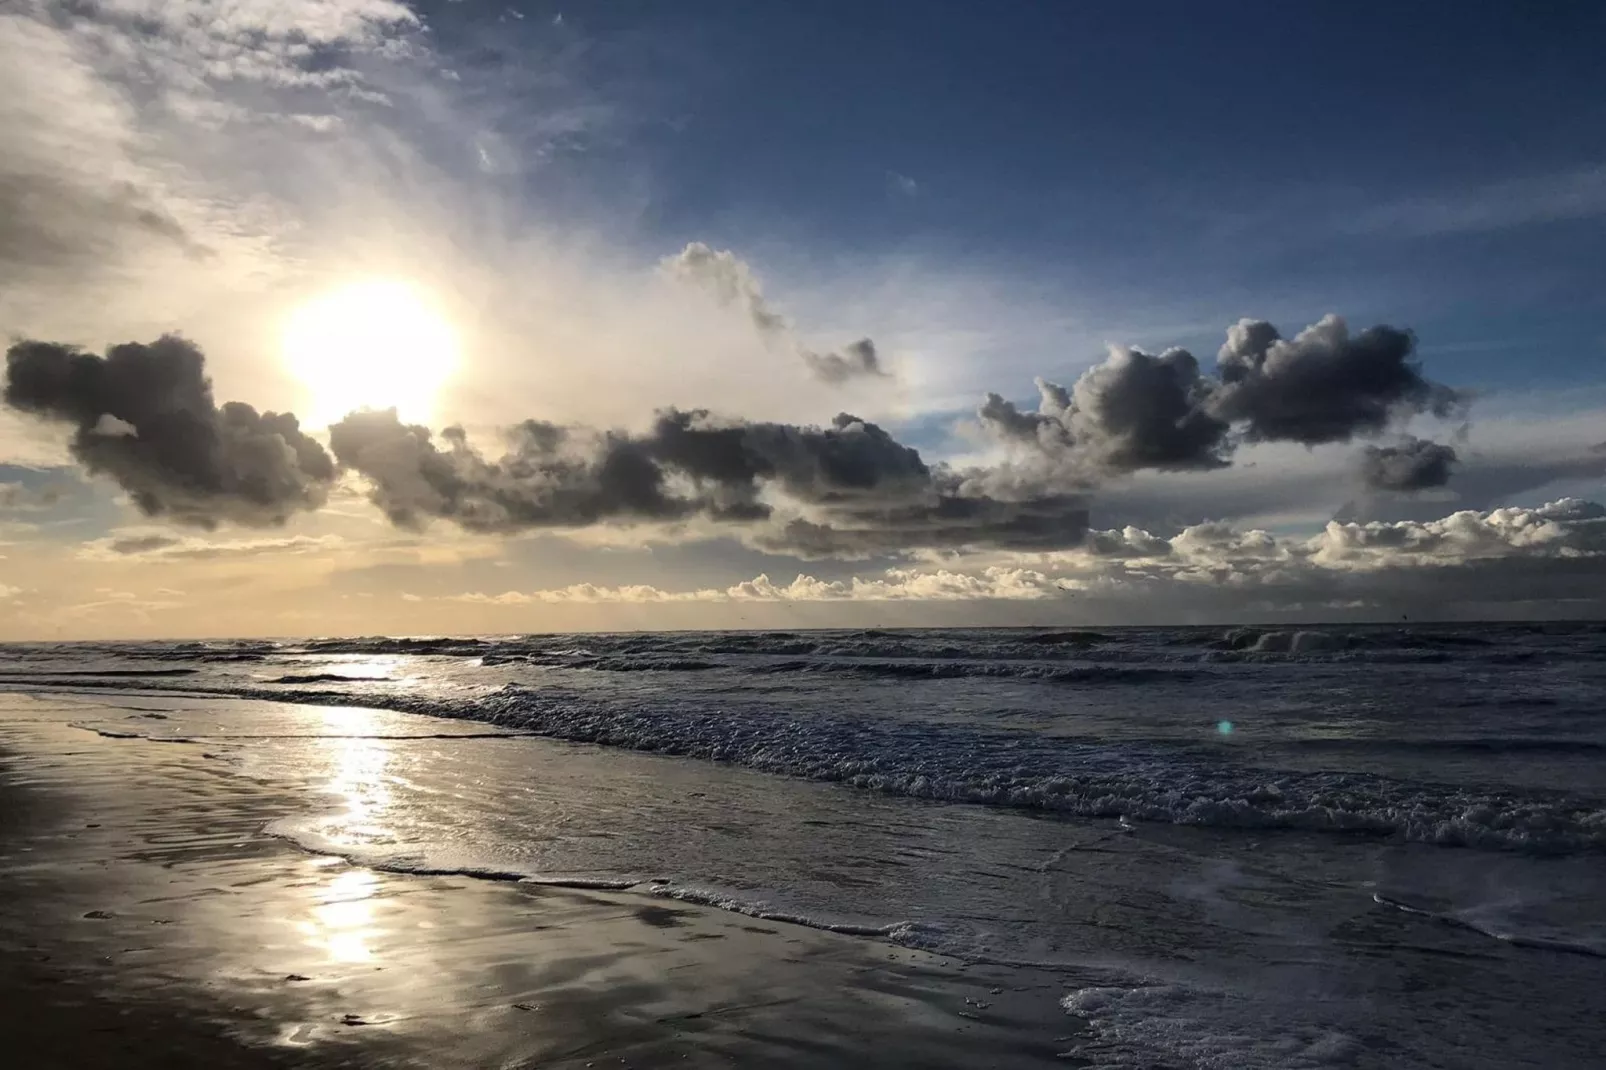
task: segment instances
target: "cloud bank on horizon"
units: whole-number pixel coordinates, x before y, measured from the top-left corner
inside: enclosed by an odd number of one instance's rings
[[[1318,190],[1291,187],[1249,207],[1199,178],[1193,220],[1139,173],[1085,177],[1040,136],[1013,148],[1003,127],[965,132],[962,108],[934,145],[904,140],[933,85],[886,137],[843,136],[847,151],[907,151],[852,172],[824,141],[747,154],[731,97],[698,97],[655,68],[652,92],[594,82],[602,15],[520,20],[388,0],[21,2],[0,12],[0,329],[7,337],[0,429],[0,599],[75,628],[90,618],[158,629],[184,606],[209,607],[228,628],[265,632],[303,594],[332,586],[428,625],[429,614],[547,612],[695,612],[698,624],[795,604],[851,621],[859,607],[927,604],[993,621],[1028,606],[1107,616],[1379,613],[1404,602],[1541,616],[1606,610],[1606,511],[1606,388],[1585,330],[1599,298],[1561,250],[1510,303],[1502,333],[1466,311],[1500,288],[1461,276],[1455,239],[1478,233],[1490,248],[1561,220],[1586,233],[1606,216],[1597,161],[1547,160],[1551,175],[1479,177],[1440,194],[1380,187],[1325,223]],[[407,279],[431,294],[463,341],[461,366],[432,414],[315,405],[276,349],[282,322],[301,302],[368,277]],[[255,626],[223,613],[220,578],[276,607]],[[1077,206],[1011,183],[1037,166],[1077,187]],[[764,117],[799,138],[814,137],[804,101]],[[147,578],[144,594],[112,598],[99,591],[123,569]],[[718,154],[703,139],[724,123],[732,131]],[[1565,373],[1529,392],[1528,370]],[[1132,219],[1167,235],[1145,246]],[[1481,207],[1481,190],[1524,204]]]

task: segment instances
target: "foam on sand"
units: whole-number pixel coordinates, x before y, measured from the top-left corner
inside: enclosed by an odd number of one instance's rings
[[[1200,1070],[1317,1070],[1352,1065],[1362,1049],[1352,1036],[1317,1025],[1290,1022],[1280,1013],[1284,1009],[1241,994],[1177,984],[1152,984],[1133,987],[1104,986],[1075,989],[1061,1000],[1066,1013],[1086,1024],[1088,1038],[1078,1040],[1064,1054],[1095,1070],[1151,1070],[1156,1067],[1188,1067]]]

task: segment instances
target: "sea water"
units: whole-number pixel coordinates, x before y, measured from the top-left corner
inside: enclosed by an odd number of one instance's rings
[[[0,649],[0,686],[92,695],[82,726],[102,733],[194,742],[244,774],[305,786],[308,812],[271,830],[303,846],[380,866],[619,887],[983,961],[1065,971],[1064,1008],[1087,1064],[1130,1067],[1599,1066],[1606,1028],[1606,627],[1562,624],[1279,629],[941,630],[330,639],[272,642],[16,645]]]

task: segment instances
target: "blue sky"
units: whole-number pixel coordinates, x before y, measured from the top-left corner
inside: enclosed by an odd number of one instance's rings
[[[0,598],[65,634],[406,629],[418,631],[682,625],[1359,616],[1576,614],[1566,592],[1598,582],[1606,548],[1606,426],[1606,9],[1589,4],[748,2],[484,2],[480,0],[130,0],[111,8],[27,0],[0,15],[0,331],[89,349],[178,332],[202,351],[215,398],[298,415],[307,440],[164,454],[137,382],[96,398],[34,397],[0,410]],[[1337,360],[1341,376],[1268,380],[1237,396],[1216,365],[1228,328],[1246,318],[1275,324],[1290,368]],[[886,431],[843,425],[881,468],[861,473],[809,454],[822,483],[779,474],[776,441],[834,450],[825,428],[846,411]],[[741,429],[753,455],[731,468],[729,441],[692,461],[653,438],[665,409]],[[667,498],[598,499],[610,443],[644,451]],[[336,449],[342,413],[400,407],[387,440]],[[559,454],[516,457],[528,419],[569,428]],[[1392,353],[1393,385],[1366,387],[1355,375],[1379,346]],[[312,308],[325,318],[291,353],[287,330]],[[1412,332],[1415,350],[1398,352],[1376,323]],[[1196,370],[1155,357],[1176,345],[1197,356]],[[327,468],[279,465],[330,451]]]
[[[641,241],[671,248],[690,239],[810,262],[816,271],[843,257],[957,258],[1032,281],[1051,301],[1057,288],[1120,325],[1155,307],[1214,321],[1281,310],[1308,317],[1340,304],[1352,318],[1409,319],[1429,355],[1483,385],[1576,381],[1604,359],[1602,221],[1606,216],[1606,76],[1597,60],[1606,14],[1593,5],[1186,4],[929,3],[440,5],[437,26],[442,40],[477,39],[493,18],[514,63],[527,47],[566,54],[585,95],[616,110],[621,136],[577,143],[554,179],[540,171],[530,195],[539,204],[547,181],[583,185],[605,215],[651,190],[635,219]],[[1199,344],[1199,337],[1139,339]]]

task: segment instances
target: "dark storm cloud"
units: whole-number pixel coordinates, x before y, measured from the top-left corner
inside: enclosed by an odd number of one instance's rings
[[[1458,459],[1455,448],[1414,437],[1409,437],[1396,446],[1365,446],[1359,458],[1359,475],[1368,489],[1401,492],[1410,492],[1446,486]]]
[[[1202,408],[1211,387],[1200,375],[1196,359],[1185,350],[1174,349],[1155,357],[1135,349],[1117,349],[1106,362],[1081,376],[1071,393],[1071,407],[1063,419],[1082,440],[1092,444],[1102,465],[1111,470],[1212,468],[1225,465],[1227,425]]]
[[[320,507],[336,472],[325,450],[302,432],[293,414],[260,413],[242,402],[215,403],[201,352],[188,341],[170,334],[149,345],[130,343],[111,347],[103,358],[60,343],[22,341],[7,351],[4,399],[13,408],[73,427],[72,454],[88,471],[112,476],[144,513],[210,529],[224,520],[251,526],[282,523],[292,512]]]
[[[1271,323],[1245,319],[1232,327],[1218,357],[1221,384],[1212,392],[1209,408],[1220,418],[1242,426],[1249,441],[1288,441],[1311,445],[1349,440],[1357,436],[1383,432],[1402,414],[1429,412],[1446,417],[1464,400],[1457,392],[1424,378],[1412,355],[1416,344],[1411,333],[1380,324],[1352,336],[1343,318],[1330,314],[1291,339],[1282,339]]]
[[[997,394],[988,394],[977,414],[982,424],[998,437],[1035,446],[1096,474],[1121,474],[1143,469],[1179,470],[1224,467],[1231,447],[1228,424],[1209,413],[1205,406],[1213,385],[1200,374],[1196,359],[1185,350],[1174,349],[1157,356],[1136,349],[1115,348],[1106,361],[1085,373],[1070,390],[1042,379],[1036,380],[1041,399],[1037,412],[1024,412]]]
[[[1085,526],[1085,508],[1054,498],[1001,501],[964,492],[959,477],[932,466],[877,425],[843,413],[827,427],[725,420],[706,412],[669,409],[643,434],[566,429],[530,422],[512,429],[505,454],[494,461],[472,448],[458,431],[443,432],[443,448],[426,428],[400,423],[393,411],[356,413],[330,428],[335,459],[371,481],[373,501],[398,525],[416,527],[438,516],[480,533],[575,527],[604,522],[663,522],[700,517],[727,523],[768,526],[754,538],[769,548],[790,548],[811,555],[858,555],[936,546],[1074,545]],[[770,525],[777,495],[814,517]]]
[[[1034,446],[1066,469],[1087,478],[1146,470],[1211,469],[1227,465],[1237,442],[1293,442],[1311,446],[1381,433],[1407,415],[1429,411],[1444,417],[1464,403],[1461,394],[1425,378],[1411,356],[1414,344],[1411,334],[1382,325],[1352,336],[1341,318],[1329,315],[1288,341],[1267,321],[1244,320],[1230,328],[1219,358],[1217,378],[1203,374],[1194,355],[1180,348],[1155,356],[1134,348],[1114,347],[1105,361],[1084,373],[1070,389],[1039,379],[1040,402],[1036,412],[1024,411],[997,394],[988,394],[976,415],[983,428],[1002,441]]]

